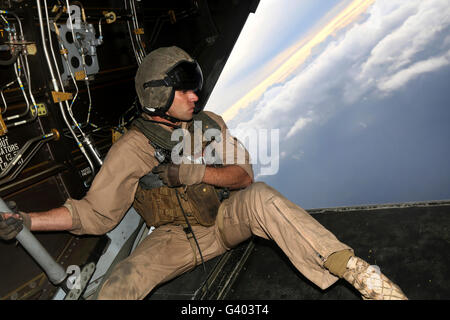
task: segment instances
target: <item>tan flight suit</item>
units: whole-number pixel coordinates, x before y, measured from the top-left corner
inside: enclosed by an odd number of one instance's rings
[[[339,279],[322,266],[328,256],[335,252],[351,248],[341,242],[304,210],[287,199],[274,189],[262,182],[257,182],[244,189],[234,193],[220,205],[215,225],[208,227],[197,225],[192,227],[205,261],[222,254],[253,235],[274,240],[298,270],[306,277],[324,290]],[[130,130],[112,146],[90,189],[84,198],[80,200],[68,199],[65,204],[71,213],[73,222],[72,234],[104,234],[116,226],[133,202],[139,179],[151,171],[158,163],[154,156],[154,149],[149,145],[148,140],[142,133],[136,130]],[[129,257],[117,264],[99,292],[99,299],[142,299],[157,285],[192,269],[196,260],[198,265],[201,261],[198,251],[195,261],[192,248],[181,225],[167,224],[157,228],[139,244]],[[221,117],[210,112],[205,112],[214,120],[225,130],[226,126]],[[225,143],[237,148],[244,148],[231,137]],[[239,164],[253,178],[251,164]],[[219,154],[222,159],[227,159],[226,154]]]

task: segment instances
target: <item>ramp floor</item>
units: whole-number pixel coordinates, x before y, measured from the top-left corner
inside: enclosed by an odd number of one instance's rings
[[[336,235],[338,239],[352,247],[356,254],[371,264],[379,266],[382,272],[398,284],[410,299],[431,300],[450,299],[450,237],[450,202],[388,205],[370,207],[318,209],[309,211],[319,222]],[[149,295],[149,299],[177,299],[284,300],[361,300],[359,293],[344,280],[340,280],[326,290],[321,290],[299,273],[274,242],[259,238],[255,238],[242,244],[231,252],[207,262],[207,273],[200,267],[169,282],[160,286]],[[209,290],[205,294],[205,286]]]

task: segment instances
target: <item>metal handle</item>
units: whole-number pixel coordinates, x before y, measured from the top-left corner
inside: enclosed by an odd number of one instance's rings
[[[55,261],[51,255],[47,251],[30,231],[24,226],[20,233],[16,237],[16,238],[29,254],[32,256],[47,275],[50,281],[55,285],[57,285],[63,282],[67,275],[63,267]],[[13,212],[4,201],[0,197],[0,212]]]

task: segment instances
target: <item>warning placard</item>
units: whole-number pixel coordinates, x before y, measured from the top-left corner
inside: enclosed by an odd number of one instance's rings
[[[14,158],[17,154],[20,149],[19,144],[17,143],[10,143],[8,136],[2,136],[4,137],[0,137],[0,168],[2,172]],[[23,161],[23,159],[20,159],[17,164],[21,164]]]

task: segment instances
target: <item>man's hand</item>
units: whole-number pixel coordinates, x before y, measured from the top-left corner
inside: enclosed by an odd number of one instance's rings
[[[9,240],[15,238],[20,231],[22,230],[24,225],[29,229],[31,228],[31,218],[25,213],[20,212],[18,213],[0,213],[0,239]]]
[[[161,164],[153,169],[152,172],[159,175],[160,179],[169,187],[177,187],[183,185],[192,185],[201,183],[203,179],[205,173],[206,165],[202,164],[185,164],[183,163],[179,165],[171,164]]]

